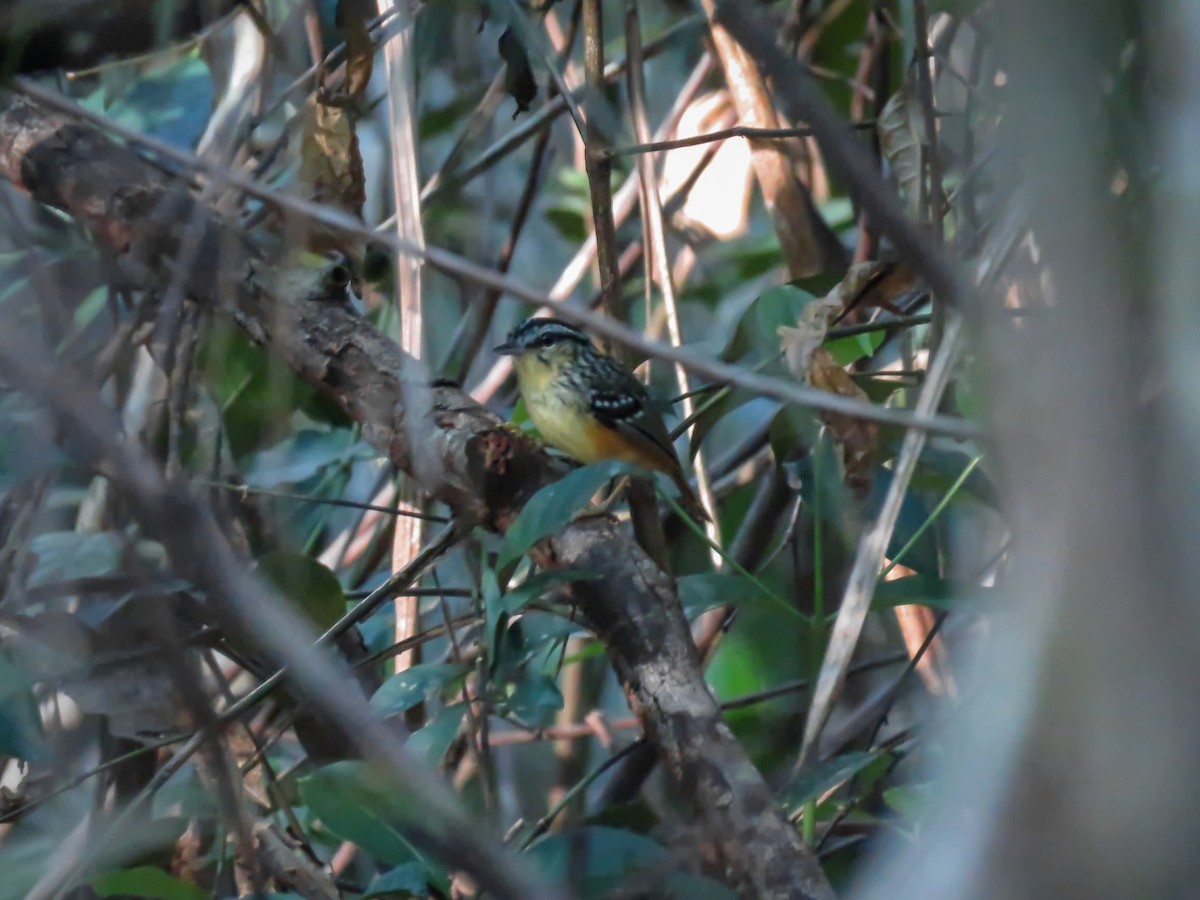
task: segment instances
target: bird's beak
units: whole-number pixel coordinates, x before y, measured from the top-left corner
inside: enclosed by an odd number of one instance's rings
[[[493,352],[503,356],[512,356],[516,355],[520,352],[518,347],[511,342],[505,342],[495,347]]]

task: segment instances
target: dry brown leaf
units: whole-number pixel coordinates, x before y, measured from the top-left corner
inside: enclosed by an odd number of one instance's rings
[[[320,96],[309,97],[303,113],[301,164],[298,176],[298,189],[304,199],[333,206],[361,219],[365,196],[365,175],[355,127],[354,111],[344,104],[323,102]],[[315,252],[346,249],[328,231],[315,228],[310,232],[306,248]]]
[[[843,396],[868,399],[865,393],[822,346],[832,322],[850,306],[880,306],[895,312],[892,301],[912,288],[916,280],[910,269],[895,263],[865,262],[852,265],[844,278],[825,297],[809,302],[801,311],[795,326],[780,326],[777,330],[788,371],[819,389]],[[828,427],[840,452],[847,485],[857,499],[864,499],[870,489],[879,430],[873,423],[825,412],[821,417]]]
[[[804,307],[795,326],[778,326],[777,331],[788,370],[799,377],[806,377],[814,351],[821,347],[826,337],[831,321],[842,309],[841,301],[832,292],[824,298],[810,302]]]
[[[791,277],[800,278],[842,268],[848,261],[848,255],[837,237],[821,217],[806,187],[800,182],[785,142],[777,140],[751,140],[751,159],[764,201],[773,223]],[[710,22],[712,38],[740,124],[751,127],[773,129],[779,128],[781,123],[764,76],[755,59],[715,20],[716,6],[714,0],[701,0],[701,5]]]
[[[918,118],[918,106],[911,83],[907,83],[889,99],[877,119],[876,128],[883,154],[889,163],[900,194],[912,214],[919,214],[920,190],[922,171],[922,134]]]
[[[335,23],[342,32],[346,46],[346,73],[344,91],[349,98],[358,99],[364,95],[373,71],[375,48],[368,29],[368,23],[375,13],[375,4],[369,0],[341,0],[338,5]]]
[[[824,342],[830,326],[839,316],[852,308],[882,307],[896,314],[900,314],[893,301],[912,289],[917,280],[911,269],[900,264],[888,262],[870,261],[852,265],[842,280],[822,298],[805,305],[795,326],[780,326],[777,330],[789,370],[798,377],[807,377],[812,352]]]
[[[913,290],[919,284],[915,272],[905,264],[894,262],[868,261],[854,264],[843,279],[830,295],[836,294],[844,310],[878,307],[901,316],[904,311],[896,306],[896,301]]]
[[[870,491],[874,464],[874,454],[878,439],[878,426],[872,422],[825,412],[822,417],[841,452],[846,483],[856,498],[862,501]],[[829,352],[822,347],[818,347],[811,354],[808,370],[808,381],[813,387],[843,396],[869,399],[844,368],[838,365]]]

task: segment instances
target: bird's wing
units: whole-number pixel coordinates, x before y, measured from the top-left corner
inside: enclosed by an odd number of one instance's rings
[[[662,418],[654,407],[642,383],[611,357],[603,356],[596,360],[588,398],[591,411],[602,424],[620,433],[650,454],[661,458],[664,472],[679,468],[679,462]]]
[[[612,358],[605,356],[598,359],[589,388],[589,404],[593,414],[600,423],[618,433],[641,453],[658,462],[655,467],[668,474],[677,485],[684,510],[697,521],[711,521],[711,517],[687,481],[662,418],[641,382]]]

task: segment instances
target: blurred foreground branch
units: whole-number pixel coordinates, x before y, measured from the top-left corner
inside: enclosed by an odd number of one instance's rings
[[[165,41],[185,40],[218,21],[245,1],[240,0],[83,0],[12,0],[0,5],[0,59],[4,60],[5,74],[53,69],[79,69],[92,67],[112,57],[128,57],[160,48]]]

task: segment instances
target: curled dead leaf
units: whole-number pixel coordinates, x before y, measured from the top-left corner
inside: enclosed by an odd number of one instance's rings
[[[799,377],[805,377],[813,354],[824,343],[831,321],[842,309],[841,303],[832,293],[823,298],[809,302],[803,309],[795,326],[779,326],[777,330],[788,370]]]
[[[841,453],[846,483],[855,498],[861,501],[869,494],[873,474],[875,450],[878,442],[878,426],[873,422],[824,412],[822,417]],[[810,356],[807,379],[812,386],[830,393],[867,400],[867,396],[843,367],[839,366],[827,350],[818,346]]]
[[[368,27],[368,23],[376,11],[374,3],[369,0],[341,0],[338,5],[335,23],[341,29],[346,47],[346,74],[344,90],[350,98],[359,99],[364,95],[373,73],[375,49]]]
[[[787,367],[792,374],[819,389],[843,396],[869,399],[862,389],[823,346],[832,322],[847,309],[856,306],[878,306],[897,312],[892,302],[901,294],[912,289],[916,281],[910,270],[894,263],[864,262],[851,267],[844,278],[823,297],[809,302],[802,310],[794,326],[779,326],[777,331]],[[841,455],[846,484],[860,501],[870,492],[879,429],[873,423],[825,412],[821,417],[828,427]]]
[[[900,193],[911,213],[917,214],[919,210],[922,169],[922,141],[918,115],[919,109],[910,80],[889,99],[877,119],[876,128],[883,154],[890,165]]]
[[[304,199],[333,206],[361,219],[365,196],[365,175],[355,125],[354,111],[346,104],[326,102],[319,96],[311,96],[303,112],[301,163],[297,178],[298,190]],[[306,249],[321,253],[337,249],[355,258],[328,229],[312,226],[306,240]]]

